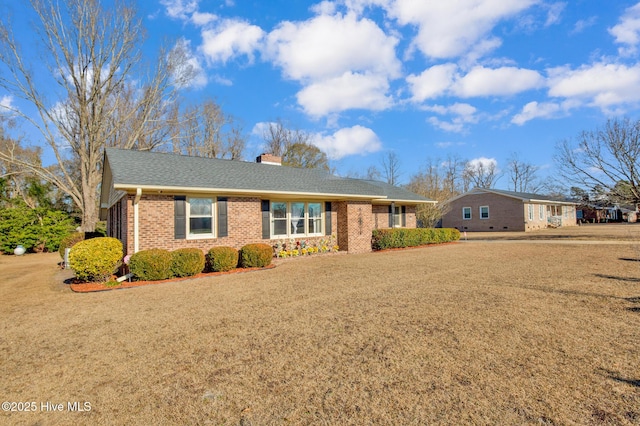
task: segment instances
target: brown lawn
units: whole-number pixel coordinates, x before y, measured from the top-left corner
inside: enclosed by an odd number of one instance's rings
[[[592,226],[590,241],[571,239],[563,243],[516,241],[471,241],[412,250],[288,260],[270,270],[98,293],[76,294],[60,283],[62,276],[56,269],[57,255],[0,256],[0,397],[3,401],[36,402],[36,412],[1,412],[0,423],[9,424],[443,424],[640,424],[640,261],[640,225]],[[90,412],[69,412],[67,402],[90,402]],[[64,404],[64,412],[44,412],[44,403]]]

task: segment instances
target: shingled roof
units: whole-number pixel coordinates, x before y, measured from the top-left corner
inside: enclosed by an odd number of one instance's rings
[[[104,191],[124,191],[137,189],[150,190],[212,192],[235,194],[322,196],[332,198],[368,199],[383,202],[400,201],[416,203],[433,203],[434,201],[411,192],[407,190],[380,182],[339,177],[321,170],[290,167],[241,161],[195,157],[167,153],[127,150],[107,148],[105,152],[102,193],[101,199],[103,206],[107,200],[114,200],[113,194],[109,195]]]
[[[453,198],[447,201],[447,203],[465,196],[474,194],[491,193],[517,199],[527,203],[549,203],[573,205],[577,203],[556,197],[531,193],[519,192],[504,190],[481,188],[475,188],[470,191]]]

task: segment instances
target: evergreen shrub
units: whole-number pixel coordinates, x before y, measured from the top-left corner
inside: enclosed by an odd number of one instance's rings
[[[222,272],[231,270],[237,268],[239,256],[238,250],[231,247],[215,247],[208,250],[207,256],[208,270],[215,272]]]
[[[118,239],[106,237],[81,241],[75,244],[69,255],[69,260],[70,266],[78,279],[86,282],[88,281],[105,282],[120,267],[123,254],[123,248],[122,244]]]
[[[372,237],[372,248],[375,250],[380,250],[392,248],[396,248],[413,247],[422,245],[444,243],[460,240],[460,232],[454,228],[390,228],[388,229],[379,229],[373,230]]]
[[[132,255],[129,261],[129,270],[137,279],[145,281],[151,281],[167,279],[172,277],[173,256],[168,250],[160,249],[149,249],[140,251]]]
[[[72,247],[79,242],[84,240],[85,233],[80,232],[74,232],[67,235],[62,238],[60,242],[59,249],[59,253],[62,258],[64,258],[65,249]]]
[[[249,244],[242,247],[240,251],[241,265],[243,268],[264,267],[271,264],[273,255],[273,250],[270,245],[261,243],[257,243],[253,244]]]
[[[178,277],[182,277],[193,276],[203,271],[205,266],[205,257],[202,251],[196,248],[182,248],[171,252],[172,258],[172,262],[171,271],[173,276]]]

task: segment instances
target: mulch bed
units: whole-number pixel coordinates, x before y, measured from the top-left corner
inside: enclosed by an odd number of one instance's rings
[[[165,280],[149,281],[125,281],[121,283],[94,283],[72,282],[69,286],[73,292],[83,293],[116,290],[158,284],[177,282],[202,278],[258,271],[272,269],[276,267],[276,265],[272,264],[262,268],[238,268],[231,271],[223,272],[219,272],[201,273],[190,277],[174,278]]]

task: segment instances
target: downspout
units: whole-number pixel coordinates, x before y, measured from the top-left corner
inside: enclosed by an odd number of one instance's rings
[[[139,203],[142,193],[142,189],[137,187],[135,197],[133,202],[134,212],[134,253],[137,253],[139,250]]]

